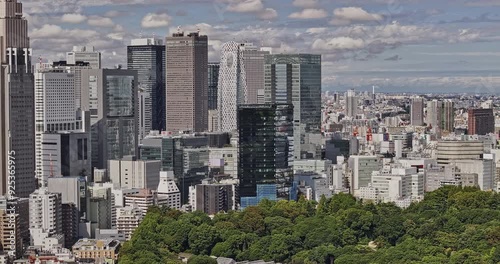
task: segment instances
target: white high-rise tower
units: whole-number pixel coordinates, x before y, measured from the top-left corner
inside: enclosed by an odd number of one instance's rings
[[[218,108],[219,130],[223,132],[231,132],[237,130],[237,109],[239,104],[245,104],[247,101],[247,87],[245,65],[243,59],[243,48],[244,44],[240,44],[235,42],[228,42],[223,45],[220,66],[218,88]]]

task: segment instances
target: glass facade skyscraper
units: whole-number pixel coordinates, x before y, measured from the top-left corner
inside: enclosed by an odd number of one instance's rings
[[[82,94],[82,108],[86,110],[90,111],[91,125],[92,167],[100,169],[107,169],[107,160],[120,159],[126,156],[136,156],[138,153],[137,147],[138,143],[138,106],[137,71],[133,70],[111,69],[100,69],[98,70],[91,69],[87,70],[82,70],[82,91],[89,91]]]
[[[275,188],[277,199],[288,199],[289,188],[292,181],[293,147],[294,149],[293,128],[293,105],[289,104],[257,104],[255,105],[240,105],[238,109],[239,135],[239,155],[238,172],[240,183],[240,190],[241,204],[251,205],[260,201],[259,197],[264,198],[268,198],[272,197],[268,193],[269,188]]]
[[[127,47],[127,69],[138,71],[138,91],[147,93],[150,97],[145,99],[144,106],[145,113],[143,119],[144,128],[140,136],[142,138],[152,130],[165,131],[166,127],[165,101],[166,97],[165,91],[166,87],[165,80],[165,47],[162,40],[151,38],[146,39],[138,39],[132,40],[131,45]]]
[[[215,110],[217,109],[218,87],[219,74],[220,64],[218,63],[209,63],[208,68],[208,110]]]
[[[294,130],[294,153],[295,159],[300,159],[302,156],[302,146],[305,142],[306,133],[321,133],[321,96],[322,84],[321,55],[305,54],[276,54],[266,56],[265,75],[265,103],[289,103],[293,104],[294,110],[293,120],[295,125]]]

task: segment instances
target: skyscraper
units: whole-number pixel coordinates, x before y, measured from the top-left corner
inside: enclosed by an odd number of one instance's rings
[[[455,118],[455,106],[453,101],[448,101],[448,100],[443,102],[442,113],[442,130],[450,132],[454,132]]]
[[[138,122],[144,122],[144,132],[140,137],[141,139],[152,130],[164,131],[166,127],[165,122],[166,117],[165,112],[166,108],[165,103],[166,96],[165,91],[166,87],[165,80],[165,51],[165,47],[162,40],[151,38],[145,39],[135,39],[131,41],[131,45],[127,47],[127,69],[132,70],[137,70],[138,74],[138,85],[139,91],[145,92],[150,97],[145,99],[144,104],[144,118]]]
[[[38,68],[35,74],[35,111],[36,109],[35,132],[36,168],[36,176],[39,184],[50,176],[58,176],[62,175],[67,176],[72,172],[76,172],[81,164],[79,173],[84,170],[89,174],[91,173],[90,160],[90,152],[87,143],[90,137],[89,131],[85,131],[85,113],[78,112],[75,103],[75,75],[66,69],[56,68],[43,68],[44,66],[37,64]],[[71,132],[81,132],[77,134],[69,133]],[[80,145],[77,146],[77,141]]]
[[[86,69],[91,69],[90,63],[88,62],[78,61],[74,64],[68,64],[67,61],[60,61],[56,62],[53,62],[52,67],[54,68],[63,69],[68,71],[74,74],[74,80],[75,78],[74,85],[75,83],[74,89],[75,95],[74,94],[76,110],[77,109],[81,107],[81,70]]]
[[[441,102],[437,100],[432,100],[427,102],[426,112],[427,110],[426,117],[426,122],[427,126],[432,126],[432,128],[436,129],[440,129],[440,123],[442,110],[441,106],[442,106]]]
[[[442,131],[452,132],[454,128],[454,103],[451,101],[442,101],[435,100],[427,102],[427,110],[426,121],[427,125],[431,125],[433,128],[438,129]]]
[[[272,200],[289,198],[289,191],[293,176],[293,151],[294,147],[293,128],[293,105],[289,104],[259,104],[255,105],[240,105],[238,109],[239,154],[238,171],[238,176],[240,181],[239,192],[241,199],[240,203],[242,208],[256,204],[264,198]]]
[[[1,66],[0,75],[0,195],[5,195],[9,189],[8,185],[14,187],[16,197],[27,197],[36,189],[35,172],[34,105],[34,79],[31,67],[31,54],[30,41],[28,35],[28,22],[23,15],[22,4],[14,0],[9,1],[0,1],[0,62]],[[15,161],[15,171],[9,168],[11,161]]]
[[[247,102],[247,83],[245,65],[243,61],[242,46],[241,44],[234,42],[229,42],[224,44],[222,48],[218,87],[218,121],[219,131],[226,132],[232,132],[237,130],[237,106]]]
[[[278,54],[266,56],[265,75],[265,103],[292,103],[294,114],[294,153],[295,159],[300,159],[304,151],[302,146],[307,144],[306,134],[319,134],[321,130],[321,100],[322,80],[321,55],[305,54]]]
[[[411,102],[411,125],[414,126],[422,126],[424,123],[424,102],[423,98],[418,97],[420,98],[413,98]]]
[[[183,33],[175,33],[170,37],[166,37],[166,130],[174,132],[190,130],[190,131],[201,132],[207,130],[208,126],[208,37],[197,33],[190,33],[186,35]]]
[[[495,117],[492,109],[468,109],[468,135],[484,135],[495,132]]]
[[[82,106],[83,110],[90,111],[91,125],[91,130],[92,168],[104,169],[107,168],[107,160],[120,159],[126,156],[131,156],[138,155],[138,130],[137,126],[138,112],[138,105],[137,72],[133,70],[111,69],[82,70],[82,91],[89,91],[86,93],[82,93]]]
[[[255,104],[259,103],[258,98],[259,92],[263,94],[264,92],[264,77],[265,75],[264,70],[265,60],[265,56],[271,53],[268,51],[259,50],[253,43],[246,43],[241,45],[243,61],[245,65],[246,77],[247,94],[246,103],[249,104]]]
[[[356,117],[358,108],[358,98],[354,90],[349,90],[345,95],[346,111],[345,113],[347,117]]]
[[[218,86],[219,74],[220,64],[218,63],[209,63],[208,66],[208,110],[216,110],[217,108]]]

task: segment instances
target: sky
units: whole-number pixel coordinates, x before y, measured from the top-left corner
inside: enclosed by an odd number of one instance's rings
[[[272,47],[274,53],[305,53],[322,54],[323,90],[341,91],[353,88],[359,91],[371,91],[373,86],[384,92],[443,93],[500,93],[500,0],[24,0],[20,0],[24,5],[24,11],[30,25],[30,34],[34,56],[47,60],[61,60],[74,45],[92,45],[103,53],[103,64],[108,67],[118,64],[126,65],[126,48],[131,39],[145,37],[165,37],[180,29],[186,32],[198,30],[209,37],[209,61],[219,61],[221,44],[228,41],[251,42],[259,46]]]

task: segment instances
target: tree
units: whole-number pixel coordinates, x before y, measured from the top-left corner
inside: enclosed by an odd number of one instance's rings
[[[189,259],[187,263],[188,264],[217,264],[217,262],[215,259],[208,256],[194,256],[190,258]]]
[[[203,224],[194,228],[190,231],[188,236],[189,246],[194,254],[199,255],[206,255],[211,253],[213,247],[220,241],[220,235],[217,229],[213,226],[207,224]]]

